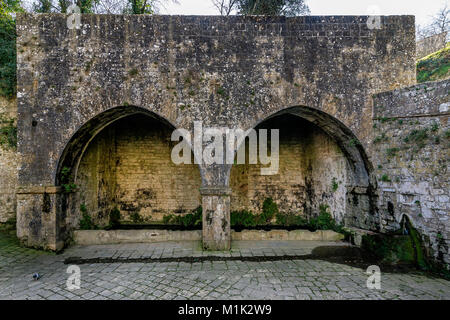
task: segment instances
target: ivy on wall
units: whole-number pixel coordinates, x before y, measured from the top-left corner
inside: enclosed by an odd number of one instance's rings
[[[15,150],[17,147],[17,128],[14,122],[15,122],[14,119],[7,118],[0,114],[0,146],[2,146]]]
[[[0,0],[0,95],[10,98],[14,97],[16,93],[16,40],[15,17],[15,13],[23,11],[18,0]]]

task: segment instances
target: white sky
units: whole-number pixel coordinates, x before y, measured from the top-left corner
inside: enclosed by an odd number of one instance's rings
[[[365,15],[369,13],[375,14],[379,13],[373,11],[375,5],[381,15],[400,15],[407,14],[416,16],[416,24],[427,25],[430,21],[430,17],[434,14],[447,3],[448,4],[450,0],[305,0],[311,9],[311,15]],[[218,11],[212,4],[211,0],[178,0],[178,4],[171,2],[164,4],[165,8],[160,9],[160,14],[189,15],[217,15]]]

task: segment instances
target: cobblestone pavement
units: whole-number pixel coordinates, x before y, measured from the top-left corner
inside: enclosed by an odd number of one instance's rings
[[[15,239],[0,234],[0,299],[202,299],[416,299],[450,299],[450,282],[439,278],[434,278],[418,273],[381,273],[381,289],[368,289],[366,283],[368,276],[363,269],[347,265],[312,259],[303,259],[258,262],[248,261],[208,261],[193,263],[179,262],[138,262],[90,263],[80,264],[81,274],[81,289],[69,290],[66,284],[70,275],[66,272],[69,265],[63,262],[68,257],[93,258],[143,258],[152,259],[210,255],[201,252],[199,242],[172,242],[149,244],[104,245],[68,248],[63,254],[57,255],[18,247]],[[258,242],[242,241],[233,243],[233,250],[228,253],[216,253],[215,256],[258,256],[299,255],[308,254],[318,246],[343,246],[338,243],[299,242],[291,241],[270,241]],[[38,280],[33,280],[32,276],[37,271],[42,277]]]

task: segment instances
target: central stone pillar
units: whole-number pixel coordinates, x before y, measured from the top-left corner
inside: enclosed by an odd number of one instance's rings
[[[229,187],[221,186],[213,186],[209,187],[203,187],[199,189],[202,197],[202,202],[203,214],[202,223],[203,227],[202,234],[203,249],[208,250],[221,251],[230,250],[231,246],[230,215],[230,200],[231,190]]]

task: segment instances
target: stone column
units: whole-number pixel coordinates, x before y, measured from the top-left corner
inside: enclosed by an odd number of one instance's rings
[[[202,234],[203,250],[210,250],[221,251],[230,250],[231,246],[230,215],[230,202],[231,188],[222,186],[220,187],[214,186],[216,187],[203,187],[199,190],[202,196],[202,202],[203,214],[202,223],[203,227]]]
[[[65,218],[63,215],[62,205],[64,201],[61,187],[51,186],[31,186],[29,187],[18,187],[17,192],[17,236],[23,245],[28,247],[41,248],[46,250],[59,251],[64,247],[65,233]]]

